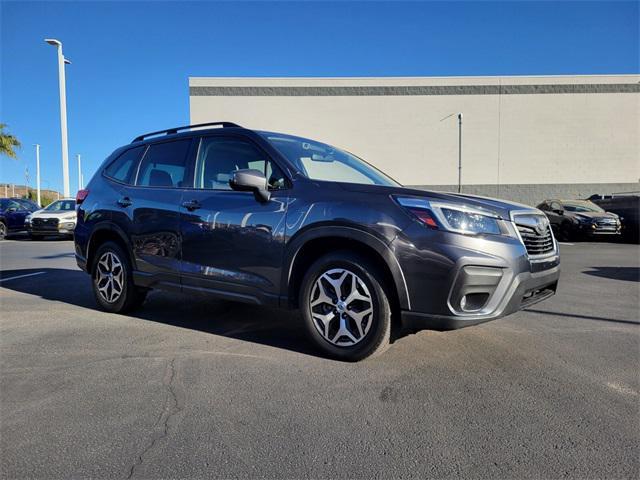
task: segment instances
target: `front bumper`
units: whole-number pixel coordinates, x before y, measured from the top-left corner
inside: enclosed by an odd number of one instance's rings
[[[442,232],[408,232],[405,237],[400,237],[392,244],[406,279],[410,304],[402,306],[401,315],[403,326],[412,329],[426,328],[445,329],[459,328],[500,318],[544,300],[555,294],[560,274],[560,261],[557,244],[554,239],[554,251],[543,256],[529,256],[524,246],[518,239],[501,237],[480,238]]]
[[[40,235],[44,236],[49,235],[73,235],[76,226],[76,222],[70,222],[60,221],[57,225],[53,225],[49,226],[45,224],[43,225],[35,225],[31,222],[29,223],[25,223],[25,227],[28,233],[35,235]]]
[[[587,236],[604,235],[621,235],[622,227],[621,223],[603,223],[595,222],[593,223],[581,223],[577,225],[576,230],[582,234]]]
[[[498,307],[488,313],[468,314],[436,315],[404,310],[401,313],[402,325],[410,329],[423,328],[443,329],[441,330],[456,329],[477,324],[500,318],[525,308],[529,307],[550,297],[556,293],[560,272],[559,260],[554,267],[537,273],[527,272],[522,272],[515,276],[504,293],[498,300]]]

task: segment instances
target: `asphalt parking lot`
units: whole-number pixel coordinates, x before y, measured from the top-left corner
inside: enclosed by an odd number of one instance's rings
[[[296,314],[153,291],[143,308],[130,317],[96,311],[87,276],[76,268],[71,241],[33,241],[17,239],[0,242],[0,419],[1,477],[6,478],[204,478],[415,478],[438,477],[493,478],[638,478],[640,474],[640,343],[639,298],[640,246],[599,243],[562,245],[562,278],[558,296],[520,313],[486,324],[451,332],[424,331],[398,339],[385,355],[353,365],[321,358],[306,339]]]

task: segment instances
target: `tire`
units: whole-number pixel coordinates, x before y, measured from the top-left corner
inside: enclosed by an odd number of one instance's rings
[[[97,304],[102,310],[113,313],[124,313],[141,305],[146,298],[147,290],[138,288],[134,285],[133,280],[131,264],[128,256],[120,246],[113,242],[105,242],[98,249],[95,255],[95,260],[91,270],[92,288]]]
[[[392,311],[381,272],[367,258],[350,251],[339,251],[324,255],[310,266],[302,281],[299,302],[308,334],[322,351],[333,358],[346,361],[357,361],[380,354],[388,348],[390,340]],[[354,294],[353,284],[357,286]]]
[[[0,241],[4,240],[7,235],[7,228],[5,223],[4,222],[0,222]]]
[[[560,225],[559,232],[559,236],[560,240],[565,241],[570,241],[573,237],[572,227],[570,223],[566,222],[565,222]]]

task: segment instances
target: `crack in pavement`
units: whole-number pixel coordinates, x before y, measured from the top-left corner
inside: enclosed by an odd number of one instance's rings
[[[174,381],[176,376],[175,365],[175,356],[167,365],[163,379],[163,385],[167,387],[167,394],[164,407],[158,418],[153,426],[153,430],[160,428],[160,432],[153,436],[149,444],[140,454],[137,458],[135,463],[131,467],[127,478],[130,479],[135,475],[136,471],[144,462],[147,455],[152,451],[159,441],[168,436],[171,419],[177,415],[184,407],[180,403],[174,387]]]

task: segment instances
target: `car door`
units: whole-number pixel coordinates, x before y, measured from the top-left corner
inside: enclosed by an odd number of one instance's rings
[[[149,145],[131,177],[130,184],[123,184],[118,187],[119,192],[113,219],[114,223],[120,226],[129,238],[136,269],[136,283],[149,286],[161,284],[165,287],[180,289],[180,253],[179,211],[182,195],[182,186],[190,176],[186,167],[188,154],[191,147],[191,137],[167,141],[160,141]]]
[[[195,163],[194,188],[185,191],[180,216],[182,244],[182,257],[181,268],[183,289],[205,289],[224,297],[252,302],[277,303],[279,292],[289,182],[280,168],[260,147],[248,138],[238,135],[214,134],[200,138]],[[258,201],[252,192],[233,191],[228,184],[232,171],[254,167],[264,172],[268,180],[271,197],[267,202]]]
[[[11,231],[20,230],[24,229],[24,224],[26,216],[31,212],[19,201],[17,200],[11,200],[5,213],[7,222],[7,228]]]

